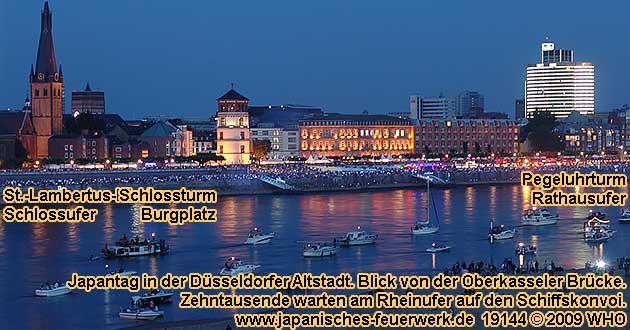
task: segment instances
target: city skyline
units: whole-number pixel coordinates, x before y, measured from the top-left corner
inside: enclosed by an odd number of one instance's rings
[[[369,113],[403,112],[408,108],[409,95],[455,94],[462,90],[477,90],[486,96],[486,110],[512,114],[514,99],[524,97],[522,88],[526,65],[539,59],[538,47],[547,35],[567,48],[575,50],[579,59],[592,62],[599,68],[596,77],[596,112],[607,111],[627,102],[623,88],[630,82],[621,58],[630,51],[614,42],[628,24],[610,14],[606,21],[574,24],[587,14],[596,15],[603,7],[590,7],[588,13],[573,9],[563,10],[567,17],[558,17],[559,22],[572,18],[573,24],[555,24],[552,32],[535,26],[517,30],[516,25],[526,22],[518,12],[523,6],[512,11],[514,21],[496,16],[496,22],[476,21],[473,27],[457,21],[444,32],[430,24],[434,18],[428,17],[414,25],[404,19],[417,9],[440,11],[444,4],[406,2],[394,4],[367,2],[360,7],[331,5],[331,3],[286,5],[248,3],[239,9],[232,4],[194,4],[199,10],[191,11],[187,8],[174,8],[166,2],[156,2],[148,9],[139,4],[88,4],[72,1],[50,1],[55,20],[53,33],[58,64],[64,66],[67,112],[71,90],[81,90],[87,81],[107,94],[109,113],[127,113],[131,119],[168,114],[179,116],[212,116],[215,112],[214,100],[228,89],[232,82],[256,104],[300,103],[320,106],[329,112],[359,113],[366,109]],[[26,3],[4,3],[2,12],[14,14],[3,18],[3,23],[14,27],[12,34],[0,35],[3,45],[1,87],[5,91],[0,98],[0,106],[19,109],[28,91],[28,68],[35,62],[39,15],[43,0]],[[494,8],[493,4],[480,4],[475,7],[462,3],[452,10],[459,15],[469,8],[482,17],[490,18],[486,11]],[[102,11],[102,15],[76,15],[87,9]],[[228,24],[236,17],[243,18],[243,24]],[[111,25],[111,19],[117,12],[118,27]],[[606,31],[609,38],[599,38],[594,34]],[[502,25],[501,31],[490,31],[497,24]],[[453,41],[455,36],[475,39]],[[345,18],[351,18],[355,24],[346,24]],[[170,40],[170,46],[161,42],[162,38]],[[412,35],[417,42],[405,39]],[[503,56],[486,56],[500,52]],[[374,18],[382,12],[381,20]],[[482,76],[477,70],[484,67]]]

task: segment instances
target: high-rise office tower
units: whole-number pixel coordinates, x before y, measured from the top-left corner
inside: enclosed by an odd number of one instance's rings
[[[571,112],[576,111],[582,114],[590,114],[594,113],[595,100],[594,95],[594,65],[589,62],[574,62],[572,50],[556,49],[554,43],[547,41],[541,45],[541,63],[527,65],[527,74],[525,90],[525,114],[527,118],[532,118],[537,111],[549,112],[558,118],[567,117]]]

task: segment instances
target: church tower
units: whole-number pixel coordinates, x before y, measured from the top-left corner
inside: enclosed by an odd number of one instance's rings
[[[62,133],[63,83],[63,74],[61,66],[57,67],[53,44],[52,29],[52,15],[49,9],[48,1],[45,1],[43,10],[41,16],[41,27],[37,59],[34,69],[32,65],[29,77],[31,88],[31,95],[32,119],[36,134],[36,154],[31,157],[35,159],[42,159],[48,157],[48,139],[53,135]]]

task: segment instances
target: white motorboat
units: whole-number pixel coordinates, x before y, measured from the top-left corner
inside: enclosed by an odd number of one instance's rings
[[[121,308],[119,315],[120,318],[138,320],[154,320],[164,314],[164,311],[158,310],[157,306],[152,308],[134,307]]]
[[[498,240],[512,239],[515,236],[516,232],[516,228],[511,229],[507,229],[504,225],[494,226],[492,221],[491,223],[490,227],[490,231],[488,237],[491,242]]]
[[[324,257],[337,255],[336,254],[339,248],[333,245],[329,245],[326,243],[305,243],[303,251],[303,257]]]
[[[535,254],[537,250],[536,246],[532,245],[526,245],[523,243],[519,243],[518,247],[515,249],[515,253],[518,255],[522,255]]]
[[[625,208],[627,209],[624,209],[619,219],[619,222],[622,223],[630,223],[630,208]]]
[[[130,276],[137,275],[137,272],[135,271],[126,271],[122,268],[118,268],[120,269],[114,271],[108,272],[104,275],[111,276],[118,274],[121,276]],[[109,265],[106,265],[106,268],[109,268]]]
[[[374,244],[378,236],[375,234],[370,234],[365,232],[361,230],[361,227],[357,227],[359,228],[355,231],[348,232],[344,237],[335,239],[335,243],[337,243],[342,246],[366,245],[370,244]]]
[[[130,257],[152,255],[159,255],[168,253],[169,247],[164,240],[159,240],[155,238],[155,234],[153,234],[151,239],[140,240],[137,236],[134,240],[130,240],[125,236],[113,245],[111,246],[106,245],[102,251],[106,258],[125,257]]]
[[[433,200],[430,193],[430,180],[426,180],[427,186],[427,219],[423,221],[417,220],[412,228],[411,226],[411,233],[414,235],[418,235],[433,234],[439,232],[439,219],[437,216],[437,210],[435,209],[435,205]],[[433,207],[436,213],[436,223],[431,225],[430,221],[430,213],[431,215],[430,207],[432,200],[433,202]]]
[[[140,296],[132,296],[132,301],[134,305],[141,306],[148,306],[152,300],[154,304],[160,304],[168,300],[173,296],[173,292],[167,291],[161,291],[157,289],[153,289],[145,293]]]
[[[435,253],[440,252],[447,252],[452,248],[449,246],[445,246],[439,245],[433,242],[431,247],[426,249],[427,252]]]
[[[46,283],[42,284],[39,288],[35,290],[35,296],[42,297],[48,297],[59,296],[67,294],[71,294],[72,290],[66,287],[65,283],[57,282],[52,284]]]
[[[523,224],[524,225],[536,226],[556,224],[559,218],[558,214],[554,215],[552,214],[546,209],[539,209],[533,208],[533,209],[525,211],[522,218]]]
[[[247,264],[243,264],[241,260],[231,257],[226,262],[224,268],[220,271],[220,275],[235,276],[239,274],[248,274],[253,272],[257,269],[261,267],[260,265]]]
[[[273,233],[263,234],[258,228],[255,228],[251,229],[246,240],[243,244],[254,245],[270,243],[273,238],[275,237],[275,233],[271,232]]]

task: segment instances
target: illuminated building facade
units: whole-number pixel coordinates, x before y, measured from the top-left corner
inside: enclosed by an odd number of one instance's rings
[[[573,112],[568,117],[561,120],[555,131],[559,134],[564,145],[564,151],[571,153],[578,153],[582,152],[589,153],[614,152],[618,152],[620,146],[623,146],[622,133],[617,125],[610,124],[605,120],[592,116],[588,116],[582,115],[577,112]]]
[[[329,113],[319,117],[300,121],[299,129],[300,133],[300,157],[306,157],[315,156],[319,157],[370,156],[394,156],[414,153],[414,129],[410,120],[383,115],[350,115]]]
[[[89,83],[87,83],[85,89],[82,91],[72,91],[72,114],[76,116],[82,113],[101,114],[105,114],[105,97],[103,91],[93,91],[91,88]]]
[[[565,118],[574,111],[584,114],[593,114],[595,105],[594,73],[595,69],[593,64],[588,62],[573,62],[573,51],[556,49],[554,43],[546,42],[542,44],[541,63],[528,65],[525,92],[525,113],[527,118],[532,118],[537,111],[549,112],[558,118]]]
[[[515,121],[506,119],[455,119],[451,120],[427,119],[419,121],[419,125],[415,129],[415,145],[416,153],[431,154],[451,154],[506,153],[518,152],[519,146],[519,127]]]
[[[233,164],[249,164],[251,152],[251,137],[249,127],[248,99],[233,89],[231,89],[217,100],[218,104],[218,109],[215,120],[217,121],[217,149],[216,154],[225,158],[224,163],[228,165]]]

